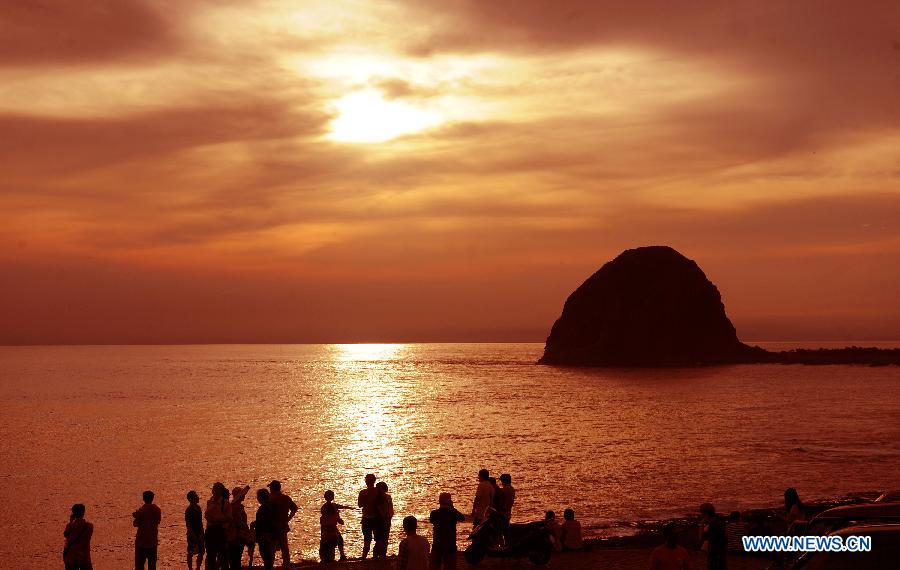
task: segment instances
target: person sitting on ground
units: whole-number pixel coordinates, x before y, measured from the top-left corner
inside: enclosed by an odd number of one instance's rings
[[[65,543],[63,553],[64,566],[66,570],[92,570],[92,565],[90,553],[90,543],[94,528],[92,524],[84,519],[85,511],[85,505],[78,503],[71,507],[70,521],[66,526],[64,530]]]
[[[326,533],[326,522],[329,527],[328,532],[329,536],[335,539],[339,553],[339,561],[346,561],[343,536],[337,526],[339,524],[343,526],[344,522],[339,515],[339,511],[352,508],[352,507],[334,503],[335,496],[333,490],[327,490],[324,494],[325,503],[321,507],[320,512],[321,516],[320,521],[322,528],[322,537],[324,540]],[[327,522],[325,517],[328,517]],[[331,527],[333,522],[333,529]]]
[[[481,469],[478,473],[478,485],[473,503],[472,516],[473,526],[478,526],[487,517],[488,511],[492,506],[494,495],[494,487],[490,482],[490,477],[487,469]]]
[[[743,554],[745,553],[743,546],[742,538],[750,534],[750,524],[742,519],[741,511],[733,511],[729,516],[728,522],[726,524],[726,536],[727,550],[731,552]]]
[[[291,564],[290,557],[291,557],[288,539],[288,535],[290,528],[289,523],[293,518],[298,510],[297,506],[290,496],[282,492],[282,486],[279,480],[274,480],[269,483],[270,495],[270,503],[276,518],[277,530],[275,537],[275,543],[281,552],[282,558],[282,563],[284,568],[290,568]]]
[[[377,507],[380,521],[375,530],[375,545],[373,549],[373,558],[383,558],[387,556],[387,551],[390,533],[391,524],[394,513],[392,498],[388,491],[388,486],[384,481],[380,481],[376,486],[378,493]]]
[[[378,492],[375,488],[376,476],[370,473],[365,476],[365,483],[366,487],[359,493],[358,500],[358,505],[361,509],[361,525],[363,537],[363,547],[361,559],[365,559],[368,555],[375,530],[380,523],[381,519],[378,510]]]
[[[567,508],[564,512],[564,521],[561,530],[561,544],[563,550],[581,550],[584,546],[580,521],[575,520],[575,514],[573,509]]]
[[[715,507],[709,503],[705,503],[700,506],[701,520],[701,549],[706,549],[708,554],[707,570],[724,570],[727,566],[727,541],[724,524],[716,515]]]
[[[133,526],[137,528],[135,540],[135,566],[137,570],[143,569],[146,561],[148,570],[155,570],[157,561],[158,533],[158,528],[161,521],[161,511],[159,507],[153,504],[155,494],[149,490],[143,492],[142,496],[144,504],[133,514]]]
[[[193,570],[192,561],[196,555],[196,570],[200,570],[205,553],[203,519],[203,512],[199,504],[200,499],[197,491],[191,490],[186,495],[189,504],[185,511],[184,516],[186,528],[187,556],[187,564],[188,570]]]
[[[424,537],[417,534],[417,519],[413,516],[408,516],[403,519],[403,527],[406,537],[402,539],[399,545],[396,570],[427,570],[429,566],[429,543]]]
[[[254,532],[257,546],[264,564],[264,570],[272,570],[274,566],[275,547],[274,540],[277,528],[277,523],[274,511],[270,503],[270,492],[266,489],[262,488],[257,491],[256,495],[259,506],[257,510],[254,522],[251,524],[251,528]]]
[[[546,529],[549,531],[554,548],[557,552],[562,550],[562,527],[556,519],[554,511],[550,510],[546,511],[544,523]]]
[[[656,547],[652,552],[650,560],[650,570],[689,570],[689,555],[686,549],[678,544],[678,535],[674,523],[668,523],[663,527],[662,532],[665,542],[664,544]]]
[[[433,526],[433,542],[430,557],[430,570],[455,570],[457,555],[457,523],[465,521],[465,516],[454,507],[451,494],[444,492],[439,495],[439,508],[431,511],[429,520]]]

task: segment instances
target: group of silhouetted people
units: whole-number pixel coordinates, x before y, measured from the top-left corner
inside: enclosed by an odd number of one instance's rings
[[[262,560],[265,569],[272,569],[279,551],[285,568],[290,566],[289,525],[299,508],[283,490],[280,481],[274,480],[256,492],[257,509],[251,523],[244,501],[250,490],[250,486],[238,486],[229,491],[221,481],[214,484],[204,510],[198,491],[192,490],[185,495],[188,503],[184,513],[186,533],[186,562],[189,570],[200,569],[203,565],[208,570],[240,570],[245,551],[252,566],[256,552]],[[450,493],[440,493],[437,508],[430,512],[429,521],[433,527],[433,545],[417,533],[418,520],[410,515],[403,519],[403,538],[399,545],[397,568],[401,570],[434,569],[455,569],[457,552],[457,524],[465,520],[465,515],[456,509]],[[361,511],[361,527],[363,538],[362,558],[386,558],[394,508],[388,485],[370,473],[365,476],[365,486],[358,495],[357,506]],[[510,474],[501,475],[500,484],[483,468],[479,473],[471,515],[475,527],[491,513],[499,513],[507,530],[516,496]],[[143,503],[132,515],[135,534],[135,570],[155,570],[157,562],[158,531],[162,518],[161,509],[154,504],[155,493],[146,490],[142,495]],[[90,547],[93,525],[85,520],[85,505],[75,504],[65,531],[64,561],[67,570],[91,570]],[[335,502],[335,493],[327,489],[320,510],[320,560],[326,562],[347,559],[339,526],[344,524],[339,511],[352,508]]]
[[[703,503],[699,508],[699,539],[702,551],[706,552],[706,569],[711,570],[727,570],[728,552],[744,554],[742,536],[766,534],[766,530],[745,519],[740,511],[734,511],[725,519],[717,515],[715,507],[710,503]],[[679,544],[679,535],[675,523],[667,523],[662,529],[664,543],[654,549],[651,555],[650,570],[689,570],[689,552]],[[785,531],[790,536],[802,531],[807,523],[805,508],[795,488],[787,488],[784,493],[784,514],[779,517]]]

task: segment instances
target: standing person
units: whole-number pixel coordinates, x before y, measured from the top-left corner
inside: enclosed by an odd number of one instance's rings
[[[716,515],[715,507],[709,503],[705,503],[700,506],[701,520],[701,545],[704,545],[707,550],[708,555],[707,570],[725,570],[727,566],[727,538],[723,522]]]
[[[650,561],[650,570],[689,570],[689,556],[687,550],[678,544],[678,536],[673,523],[667,523],[662,530],[665,543],[657,547],[652,551]]]
[[[251,525],[256,537],[256,543],[263,561],[265,570],[272,570],[274,566],[274,557],[275,551],[274,540],[274,536],[276,532],[277,524],[274,511],[270,503],[270,492],[266,489],[259,489],[256,494],[257,500],[259,504],[254,521]]]
[[[403,527],[406,537],[399,544],[397,565],[395,570],[428,570],[429,564],[429,543],[425,538],[417,534],[417,519],[413,516],[408,516],[403,519]]]
[[[196,556],[196,570],[200,570],[203,560],[205,552],[203,520],[203,512],[199,504],[200,498],[196,491],[192,490],[187,493],[186,497],[189,503],[184,514],[187,537],[187,564],[188,570],[193,570],[192,563],[193,556]]]
[[[511,519],[511,515],[514,504],[515,503],[516,491],[511,482],[511,474],[505,473],[500,476],[500,481],[502,485],[500,492],[501,499],[499,512],[507,519],[507,523]]]
[[[280,549],[282,556],[282,564],[284,568],[290,568],[290,550],[288,541],[289,523],[297,512],[298,508],[294,501],[288,495],[283,493],[281,482],[277,480],[274,480],[269,483],[270,495],[270,502],[274,511],[277,525],[275,539],[276,547]]]
[[[801,527],[807,523],[803,504],[796,489],[792,487],[785,490],[784,494],[785,514],[785,520],[788,525],[788,534],[797,534],[798,527],[803,528]]]
[[[248,519],[243,501],[250,488],[248,485],[243,487],[236,487],[232,490],[231,509],[231,521],[227,528],[227,543],[229,564],[232,570],[240,570],[242,561],[244,548],[252,542],[250,535],[250,529],[248,523]]]
[[[227,552],[227,529],[231,520],[231,509],[228,500],[228,491],[222,482],[217,482],[212,487],[211,496],[206,505],[204,516],[207,522],[207,527],[205,533],[206,555],[206,570],[219,570],[227,568],[228,561]]]
[[[477,526],[487,517],[488,509],[492,506],[494,497],[494,487],[490,482],[490,477],[487,469],[481,469],[478,473],[478,485],[473,503],[472,516],[473,522],[473,526]]]
[[[388,485],[383,481],[379,481],[376,486],[377,494],[377,505],[379,522],[375,529],[375,545],[373,551],[373,558],[383,558],[387,556],[387,551],[392,520],[394,513],[392,498],[388,491]]]
[[[366,487],[359,493],[358,500],[358,505],[361,509],[361,524],[364,541],[362,555],[362,559],[366,558],[369,552],[374,532],[381,520],[378,510],[378,492],[375,488],[376,475],[370,473],[365,476],[365,483]]]
[[[511,474],[505,473],[500,476],[501,486],[498,493],[499,498],[497,510],[502,517],[501,523],[503,540],[507,545],[509,542],[509,533],[512,511],[515,501],[515,488],[511,485]]]
[[[63,554],[65,570],[92,570],[92,565],[90,553],[90,543],[93,531],[93,524],[84,519],[85,509],[84,504],[74,504],[71,509],[70,521],[66,526],[64,531],[65,543]]]
[[[352,507],[334,503],[335,496],[333,490],[326,490],[324,496],[325,502],[320,508],[321,517],[320,521],[322,528],[322,536],[324,540],[326,533],[326,521],[325,516],[329,517],[327,521],[328,525],[334,524],[333,529],[329,527],[327,533],[337,541],[337,547],[340,555],[339,560],[346,561],[346,557],[344,549],[344,541],[341,533],[337,526],[339,524],[343,526],[344,522],[339,515],[339,510],[344,510]]]
[[[451,494],[446,492],[439,495],[439,508],[431,511],[429,520],[433,526],[433,543],[430,558],[430,570],[455,570],[457,555],[457,523],[465,521],[465,516],[454,507]]]
[[[575,514],[573,509],[567,508],[564,512],[564,521],[562,525],[560,542],[563,550],[579,550],[583,548],[582,529],[579,521],[575,520]]]
[[[135,570],[143,570],[146,561],[148,570],[155,570],[157,561],[158,533],[158,528],[161,521],[161,511],[158,506],[153,504],[154,493],[148,490],[143,492],[142,496],[144,504],[133,514],[133,526],[137,528],[135,540]]]

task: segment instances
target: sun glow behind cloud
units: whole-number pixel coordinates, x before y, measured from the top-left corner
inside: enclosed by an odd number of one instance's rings
[[[401,100],[388,100],[377,90],[365,90],[344,96],[334,104],[338,114],[331,124],[330,138],[336,141],[358,143],[375,143],[384,142],[408,134],[417,133],[436,126],[442,122],[442,118],[438,113],[420,108]]]

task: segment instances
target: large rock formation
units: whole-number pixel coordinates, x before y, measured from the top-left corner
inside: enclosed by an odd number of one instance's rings
[[[766,353],[761,349],[747,346],[739,341],[734,327],[726,315],[719,292],[695,262],[667,246],[652,246],[627,250],[601,268],[570,295],[547,340],[541,363],[592,366],[670,366],[761,361]]]

